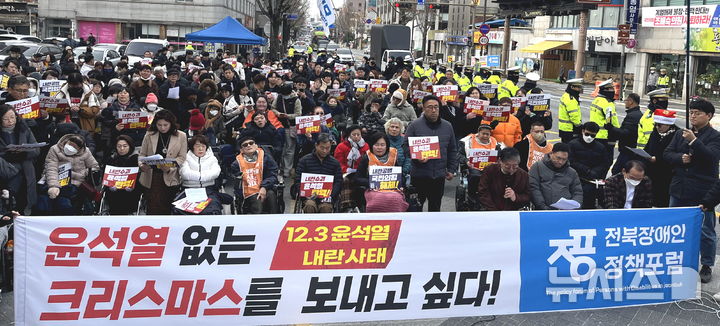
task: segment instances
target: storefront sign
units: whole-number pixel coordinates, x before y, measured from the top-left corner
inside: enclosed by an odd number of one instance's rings
[[[661,209],[519,212],[476,212],[266,215],[261,218],[207,215],[200,219],[171,216],[108,216],[101,218],[28,216],[15,218],[15,325],[173,325],[256,325],[336,323],[509,314],[592,309],[664,303],[696,297],[702,213],[699,208],[669,208]]]
[[[637,27],[639,18],[640,0],[628,0],[627,8],[626,13],[626,23],[631,25],[630,32],[632,34],[637,34]]]
[[[658,27],[662,28],[679,27],[686,27],[686,23],[687,15],[685,6],[671,6],[667,7],[654,7],[642,8],[642,27]],[[716,5],[705,5],[701,6],[691,6],[691,15],[690,22],[691,28],[720,27],[720,6]]]
[[[0,5],[0,14],[27,14],[28,12],[28,4],[26,3],[3,3],[1,4]]]
[[[458,45],[467,46],[468,42],[468,37],[466,36],[447,36],[447,40],[446,43],[450,45]]]

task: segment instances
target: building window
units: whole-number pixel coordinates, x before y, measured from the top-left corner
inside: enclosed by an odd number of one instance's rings
[[[551,27],[554,28],[576,28],[578,27],[579,17],[578,15],[572,15],[570,16],[553,16],[551,22]]]
[[[620,21],[620,15],[622,11],[622,7],[598,7],[598,9],[590,11],[589,27],[594,28],[615,28],[619,25]]]

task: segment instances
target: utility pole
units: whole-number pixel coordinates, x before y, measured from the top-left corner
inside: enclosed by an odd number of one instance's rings
[[[626,63],[625,64],[626,56],[625,52],[626,45],[621,43],[621,58],[620,85],[620,91],[619,100],[624,100],[624,90],[625,78],[624,78]],[[621,17],[627,17],[625,13],[627,9],[627,0],[623,0],[623,7]],[[625,20],[625,24],[631,23]]]
[[[487,0],[484,0],[483,11],[483,22],[484,24],[487,20]],[[483,49],[481,54],[483,55],[487,55],[489,50],[489,46],[487,45],[486,45],[481,48]]]
[[[510,26],[510,16],[505,17],[504,26],[502,53],[501,69],[504,70],[508,68],[509,56],[509,51],[512,43],[511,39]]]
[[[586,39],[589,20],[589,10],[584,10],[580,12],[579,20],[578,41],[578,47],[577,56],[575,62],[576,78],[584,78],[582,71],[585,63],[585,50],[587,41]]]

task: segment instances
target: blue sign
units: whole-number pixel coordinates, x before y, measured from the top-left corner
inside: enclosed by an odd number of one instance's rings
[[[498,55],[490,55],[488,56],[487,57],[487,66],[490,67],[500,67],[500,56]]]
[[[576,309],[587,309],[603,307],[653,303],[659,301],[693,297],[697,281],[700,230],[703,216],[699,208],[679,208],[672,211],[646,210],[612,210],[578,211],[562,214],[547,212],[520,212],[521,254],[521,279],[520,312]]]
[[[637,32],[639,18],[640,10],[640,0],[628,0],[628,4],[626,12],[626,23],[630,25],[630,34],[636,34]]]
[[[479,28],[479,30],[481,33],[482,34],[488,34],[491,28],[490,25],[486,24],[482,24]]]
[[[417,3],[419,6],[423,6],[425,4],[425,0],[418,0]]]
[[[288,20],[296,20],[300,17],[296,14],[288,14],[287,17]]]
[[[372,22],[372,20],[371,19],[367,19],[366,22],[366,24],[371,24]]]

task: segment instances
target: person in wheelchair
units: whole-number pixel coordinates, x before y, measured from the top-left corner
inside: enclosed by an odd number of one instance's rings
[[[485,210],[492,211],[506,211],[519,210],[528,205],[530,201],[529,184],[529,174],[519,167],[520,161],[520,154],[517,149],[510,147],[506,147],[499,151],[498,156],[498,162],[490,165],[484,170],[480,178],[478,188],[479,199],[480,203]]]
[[[334,204],[338,200],[342,186],[343,177],[340,164],[330,153],[332,146],[331,136],[326,133],[320,133],[315,142],[315,148],[312,153],[307,154],[299,160],[296,170],[295,180],[292,193],[298,194],[302,174],[305,173],[329,175],[333,175],[333,190],[330,198],[321,199],[307,198],[304,202],[303,211],[306,213],[333,213]]]
[[[478,129],[477,133],[468,135],[460,140],[463,143],[459,146],[460,158],[466,165],[461,164],[460,168],[463,174],[467,173],[468,183],[468,194],[474,198],[477,193],[479,179],[487,165],[481,165],[479,168],[473,165],[467,157],[472,149],[477,149],[498,150],[502,149],[502,145],[491,135],[493,129],[491,125],[487,123],[481,123]]]
[[[140,191],[136,187],[120,190],[111,187],[107,189],[105,196],[107,201],[110,215],[132,215],[136,213],[140,195]],[[127,135],[119,135],[115,141],[115,151],[107,162],[107,165],[118,167],[138,167],[138,155],[134,153],[134,139]]]
[[[276,162],[271,154],[258,147],[258,144],[253,137],[244,137],[239,140],[240,153],[236,158],[231,167],[231,174],[239,180],[235,184],[234,192],[237,199],[242,201],[241,210],[243,214],[278,213],[278,208],[275,187],[278,181],[277,175],[278,167]]]
[[[203,135],[194,135],[188,142],[189,150],[186,155],[186,159],[180,167],[180,176],[183,189],[194,188],[204,188],[206,192],[207,197],[213,199],[203,210],[200,214],[205,215],[217,215],[221,214],[223,210],[222,205],[226,202],[216,186],[216,179],[220,176],[221,169],[217,159],[209,146],[209,139]],[[177,200],[184,198],[186,191],[182,191],[174,198]]]
[[[282,154],[282,142],[283,140],[275,127],[271,124],[268,121],[266,112],[255,111],[252,115],[252,120],[246,124],[244,129],[241,130],[239,138],[252,137],[257,146],[271,146],[273,149],[272,155],[276,162],[278,161]]]
[[[372,133],[368,138],[368,144],[371,149],[360,160],[357,172],[354,179],[355,188],[366,189],[364,193],[366,205],[365,206],[365,212],[405,212],[409,206],[402,191],[404,187],[404,176],[402,173],[399,179],[398,189],[393,190],[376,190],[370,189],[370,179],[369,170],[371,166],[395,166],[402,167],[402,163],[398,158],[398,152],[395,148],[389,147],[389,140],[387,135],[381,132]]]
[[[69,134],[62,137],[59,142],[51,147],[48,153],[43,174],[44,182],[41,189],[36,207],[36,215],[78,215],[84,199],[79,190],[80,185],[87,179],[90,169],[97,171],[99,166],[89,149],[85,146],[85,142],[81,135]]]

